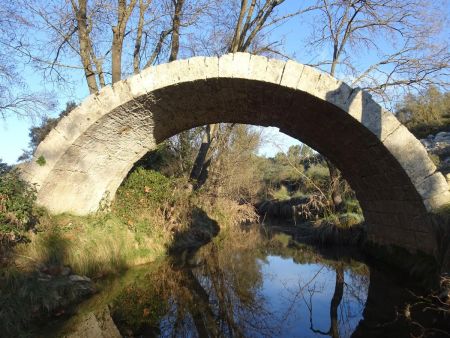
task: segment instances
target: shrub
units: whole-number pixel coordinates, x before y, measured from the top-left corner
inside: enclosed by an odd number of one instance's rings
[[[290,196],[288,191],[285,185],[281,185],[281,187],[277,190],[273,191],[272,195],[274,196],[272,197],[278,200],[286,200],[290,199]]]
[[[140,210],[145,207],[154,207],[171,200],[173,190],[174,186],[171,180],[163,175],[153,170],[146,170],[143,168],[138,168],[129,175],[117,192],[115,205],[117,210],[119,210],[123,213],[133,212],[135,210]]]
[[[33,225],[36,219],[34,204],[36,197],[36,191],[35,187],[29,184],[20,177],[18,170],[11,170],[0,173],[0,233],[12,232],[16,233],[27,230]]]
[[[184,189],[183,181],[170,178],[152,170],[147,170],[143,168],[139,168],[133,171],[118,190],[112,209],[114,214],[116,215],[134,232],[139,243],[142,243],[150,237],[160,243],[168,244],[175,232],[181,230],[189,224],[191,219],[190,211],[192,208],[190,191]]]

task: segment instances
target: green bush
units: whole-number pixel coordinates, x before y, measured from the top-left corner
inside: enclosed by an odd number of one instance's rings
[[[352,213],[362,215],[362,210],[360,205],[357,199],[351,198],[346,198],[348,199],[344,200],[344,209],[346,213]]]
[[[118,204],[123,207],[127,207],[132,210],[139,206],[152,206],[160,204],[170,199],[173,188],[171,180],[165,176],[155,171],[142,168],[139,168],[131,173],[119,189],[116,197]]]
[[[35,187],[29,184],[20,177],[18,170],[11,170],[0,173],[0,233],[3,232],[9,231],[17,232],[27,230],[35,222],[34,205],[36,198],[36,191]]]
[[[176,182],[155,171],[142,168],[138,168],[129,175],[118,190],[116,196],[113,206],[113,212],[136,233],[141,233],[147,235],[157,232],[166,227],[174,215],[175,209],[182,210],[187,210],[180,206],[176,209],[175,206],[182,198],[180,191],[176,189]]]

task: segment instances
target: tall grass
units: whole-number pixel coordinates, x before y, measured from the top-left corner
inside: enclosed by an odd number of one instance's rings
[[[138,169],[131,174],[119,189],[110,213],[81,217],[65,214],[54,216],[46,215],[41,218],[37,233],[29,234],[30,243],[17,245],[14,251],[15,263],[18,268],[24,271],[39,270],[47,266],[58,267],[69,266],[74,273],[96,278],[123,270],[130,266],[150,262],[165,254],[168,248],[174,246],[174,241],[182,238],[176,234],[192,232],[194,236],[183,236],[184,243],[175,243],[179,246],[195,245],[200,238],[216,235],[210,226],[214,221],[223,231],[234,228],[244,222],[255,222],[258,218],[252,206],[235,202],[225,198],[215,198],[197,193],[193,194],[184,188],[184,182],[173,180],[153,171]],[[191,239],[193,243],[186,243]]]
[[[18,245],[15,251],[16,263],[22,270],[38,269],[44,266],[70,266],[74,273],[92,277],[96,277],[120,271],[129,266],[152,261],[164,253],[164,243],[159,242],[152,238],[145,241],[138,241],[138,237],[124,224],[114,216],[95,218],[97,217],[83,218],[66,215],[50,219],[51,224],[43,231],[30,236],[31,243]]]

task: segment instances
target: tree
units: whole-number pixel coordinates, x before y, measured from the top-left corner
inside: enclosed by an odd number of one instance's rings
[[[20,63],[15,52],[15,47],[21,43],[21,39],[31,24],[22,18],[17,14],[18,10],[14,5],[8,2],[4,2],[0,7],[0,117],[4,119],[12,115],[23,117],[37,118],[45,112],[54,108],[55,103],[50,94],[44,91],[38,92],[33,92],[27,87],[21,74],[21,70],[16,65]]]
[[[319,9],[318,14],[312,17],[314,24],[314,33],[309,40],[309,45],[317,51],[325,47],[331,53],[312,65],[328,71],[333,76],[352,78],[352,86],[359,86],[373,93],[386,103],[394,102],[399,90],[423,88],[433,84],[440,86],[449,86],[446,76],[450,66],[450,54],[447,41],[439,37],[445,24],[445,3],[415,0],[411,1],[371,0],[320,0],[316,2]],[[369,62],[359,62],[366,55]]]
[[[397,116],[401,122],[407,126],[413,133],[417,137],[422,138],[440,131],[446,130],[450,130],[450,93],[441,93],[436,86],[430,86],[427,89],[416,94],[408,93],[404,98],[397,106]]]
[[[330,55],[312,65],[324,69],[333,77],[345,75],[353,78],[352,86],[360,85],[386,102],[390,101],[398,90],[409,88],[418,88],[434,83],[445,85],[444,73],[449,69],[450,54],[445,43],[436,42],[436,35],[441,30],[442,16],[438,16],[431,4],[421,1],[361,0],[320,0],[316,3],[319,9],[318,15],[314,17],[314,33],[309,43],[316,51],[327,47],[331,51]],[[327,160],[330,173],[332,201],[338,210],[342,204],[342,198],[339,189],[341,180],[339,171],[331,162]],[[366,50],[372,58],[377,57],[373,64],[358,66],[358,61],[361,57],[361,49]],[[433,14],[434,20],[428,20]]]
[[[188,1],[188,7],[185,0],[76,0],[58,1],[46,4],[39,0],[26,1],[16,0],[24,9],[23,17],[30,17],[31,26],[38,34],[39,38],[28,44],[24,43],[16,48],[16,52],[25,57],[29,58],[48,80],[60,82],[68,82],[72,76],[82,71],[90,93],[94,93],[109,83],[115,83],[125,75],[135,73],[157,62],[176,59],[180,49],[180,27],[186,28],[196,23],[200,16],[209,6],[207,1]],[[165,42],[170,35],[172,37],[170,45]]]
[[[309,8],[284,16],[277,16],[274,10],[286,0],[242,0],[238,9],[238,14],[234,18],[233,26],[220,33],[225,36],[231,36],[227,46],[219,46],[219,51],[225,48],[230,52],[250,52],[255,54],[271,52],[275,51],[271,48],[274,42],[261,43],[261,39],[266,28],[286,19],[290,17],[313,9]],[[201,187],[205,180],[200,180],[201,174],[205,179],[210,162],[206,161],[208,151],[215,140],[224,136],[217,133],[221,129],[216,125],[210,125],[205,127],[205,133],[190,175],[190,179],[196,182],[196,188]]]

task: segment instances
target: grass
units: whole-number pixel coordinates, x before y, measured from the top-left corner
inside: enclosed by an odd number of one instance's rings
[[[30,243],[18,245],[15,250],[15,263],[20,269],[29,271],[44,266],[70,266],[74,273],[96,278],[109,274],[118,272],[130,266],[155,260],[159,256],[164,254],[165,246],[164,240],[157,240],[157,236],[146,236],[141,239],[114,215],[99,217],[79,217],[67,215],[62,215],[54,217],[46,217],[46,228],[36,234],[30,235]]]
[[[291,198],[291,197],[286,187],[287,186],[282,185],[281,186],[279,189],[275,190],[271,193],[272,197],[277,200],[287,200]]]

